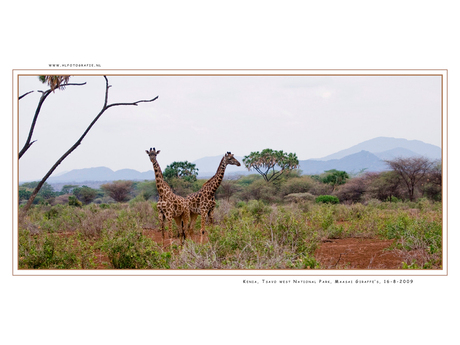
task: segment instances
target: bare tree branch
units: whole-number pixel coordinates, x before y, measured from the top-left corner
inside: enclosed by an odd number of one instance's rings
[[[34,129],[42,106],[44,102],[48,96],[53,90],[54,89],[50,89],[46,91],[37,91],[42,93],[42,96],[41,96],[35,112],[29,132],[28,137],[23,147],[19,153],[18,158],[20,159],[23,155],[30,147],[36,140],[31,142]],[[81,86],[86,84],[86,82],[84,83],[71,83],[64,85],[67,86]],[[20,99],[33,91],[31,91],[18,98]]]
[[[107,108],[109,108],[115,106],[131,105],[136,106],[139,104],[137,103],[146,102],[150,102],[155,101],[158,97],[157,95],[155,98],[148,100],[140,100],[135,102],[129,103],[116,103],[108,105]]]
[[[131,103],[116,103],[107,105],[108,97],[108,93],[110,86],[108,83],[108,80],[106,76],[104,76],[106,83],[105,95],[104,100],[104,104],[101,110],[93,120],[87,128],[79,139],[72,145],[68,151],[64,153],[42,179],[33,192],[27,203],[22,210],[24,214],[27,212],[34,200],[40,189],[49,177],[64,159],[72,153],[81,143],[84,138],[88,133],[93,126],[106,110],[113,106],[124,105],[136,105],[141,102],[152,102],[158,98],[158,96],[150,100],[144,100],[138,101]]]
[[[30,91],[20,96],[19,97],[18,99],[20,100],[21,99],[27,95],[35,91],[32,91],[34,90]]]

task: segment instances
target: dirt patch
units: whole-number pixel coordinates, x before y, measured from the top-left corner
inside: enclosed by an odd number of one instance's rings
[[[325,239],[315,253],[315,259],[321,263],[322,268],[327,269],[401,269],[402,262],[407,260],[407,254],[399,250],[388,250],[395,240],[384,240],[364,238],[348,238],[344,239]],[[105,269],[110,268],[109,261],[107,255],[98,249],[94,252],[96,259],[96,269]],[[160,245],[162,244],[162,234],[159,229],[145,228],[142,231],[143,235],[153,240]],[[166,230],[165,234],[164,249],[170,248],[171,244],[180,244],[180,239],[176,237],[172,238]],[[187,239],[192,239],[195,243],[200,243],[200,234],[196,230],[191,236],[187,233]],[[60,237],[70,238],[75,235],[75,232],[64,232],[59,234]],[[208,242],[206,234],[203,239],[203,243]]]
[[[316,259],[321,263],[323,268],[332,269],[341,269],[345,268],[352,269],[400,269],[403,261],[402,253],[398,251],[389,251],[388,248],[393,244],[394,240],[383,240],[363,238],[347,238],[345,239],[339,239],[325,240],[315,252]]]

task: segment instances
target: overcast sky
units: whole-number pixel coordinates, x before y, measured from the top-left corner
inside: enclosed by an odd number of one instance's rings
[[[160,96],[157,101],[131,106],[114,107],[105,112],[80,145],[56,170],[55,174],[76,169],[105,166],[115,170],[129,168],[143,172],[153,168],[144,150],[153,147],[162,150],[158,160],[162,169],[174,161],[193,161],[203,157],[223,155],[228,150],[240,157],[267,148],[295,152],[300,160],[323,157],[367,140],[380,136],[420,140],[441,147],[441,77],[437,76],[108,76],[110,87],[108,103],[129,102]],[[40,180],[60,156],[72,146],[100,110],[104,101],[105,83],[103,76],[72,76],[70,82],[86,82],[86,86],[69,86],[63,91],[59,90],[49,96],[43,105],[32,140],[37,140],[20,160],[19,181]],[[19,151],[24,145],[40,95],[36,91],[19,101]],[[20,76],[19,95],[32,90],[47,90],[36,76]]]

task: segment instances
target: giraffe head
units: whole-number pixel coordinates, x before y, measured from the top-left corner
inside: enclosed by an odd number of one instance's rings
[[[155,148],[150,148],[150,152],[149,150],[146,150],[146,152],[149,156],[152,163],[156,161],[156,157],[160,152],[160,150],[156,151],[155,152]]]
[[[224,157],[224,161],[226,165],[234,165],[239,166],[241,165],[239,161],[235,158],[234,159],[234,154],[231,154],[231,152],[227,152]]]

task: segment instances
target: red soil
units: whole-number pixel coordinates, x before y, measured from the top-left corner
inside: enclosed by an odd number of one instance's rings
[[[387,249],[392,245],[394,240],[383,240],[363,238],[348,238],[342,239],[324,240],[322,244],[315,253],[316,260],[320,261],[324,268],[331,269],[347,268],[350,269],[396,269],[401,268],[401,265],[404,260],[400,251],[393,250],[391,251]]]
[[[400,269],[403,261],[407,261],[407,254],[399,250],[388,250],[395,240],[384,240],[364,238],[346,238],[344,239],[325,239],[316,251],[315,256],[316,260],[321,263],[322,268],[327,269]],[[107,256],[98,249],[95,253],[97,266],[96,269],[104,269],[109,268],[109,261]],[[162,242],[162,232],[156,229],[144,228],[142,233],[161,245]],[[164,248],[168,248],[171,243],[181,244],[179,238],[171,238],[168,232],[165,232]],[[200,234],[196,232],[191,237],[195,243],[200,241]],[[71,232],[60,233],[64,237],[70,237],[75,234]],[[207,242],[207,237],[205,236],[202,242]]]

